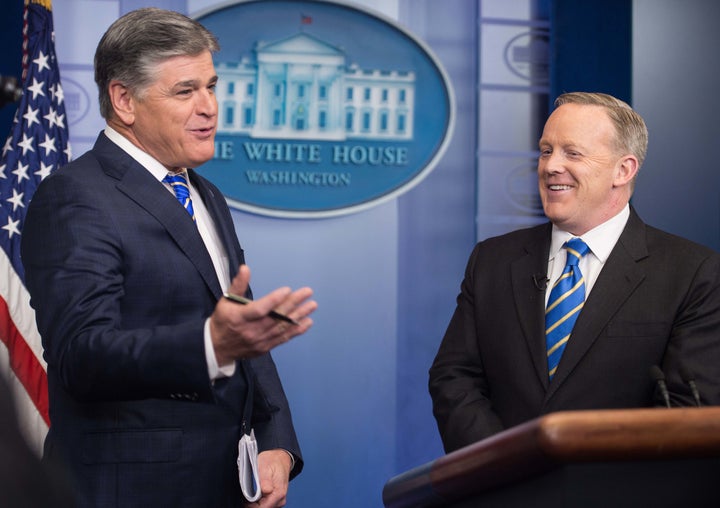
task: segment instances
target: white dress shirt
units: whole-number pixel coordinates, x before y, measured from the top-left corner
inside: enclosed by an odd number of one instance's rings
[[[589,246],[590,250],[580,261],[579,266],[585,280],[585,298],[586,300],[605,263],[624,229],[630,214],[629,205],[626,205],[621,212],[614,217],[584,234],[579,237]],[[552,288],[564,270],[567,254],[563,246],[565,242],[576,236],[564,231],[553,225],[547,272],[549,281],[548,287]],[[548,289],[545,295],[546,307],[550,294],[550,290]]]

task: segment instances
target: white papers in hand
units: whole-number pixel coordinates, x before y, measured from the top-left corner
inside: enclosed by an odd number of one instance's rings
[[[258,473],[258,464],[257,460],[258,454],[258,449],[256,440],[254,434],[254,430],[251,430],[250,435],[244,434],[240,440],[238,446],[238,458],[237,460],[240,486],[243,494],[246,499],[251,502],[257,501],[261,496],[261,492]]]

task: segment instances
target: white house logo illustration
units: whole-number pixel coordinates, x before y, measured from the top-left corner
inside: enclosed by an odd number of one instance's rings
[[[356,139],[385,139],[412,140],[415,74],[411,72],[360,69],[357,65],[347,65],[344,51],[305,33],[300,33],[286,39],[270,43],[257,43],[255,62],[246,58],[239,62],[221,62],[216,66],[221,85],[217,88],[217,97],[220,108],[219,132],[225,134],[246,134],[254,138],[337,140]]]
[[[220,188],[232,207],[271,216],[307,218],[334,216],[358,211],[395,197],[415,186],[434,168],[448,145],[454,122],[454,99],[443,69],[425,46],[392,22],[351,6],[322,0],[299,1],[251,0],[223,6],[195,17],[218,36],[222,47],[214,61],[219,80],[216,90],[219,112],[215,159],[197,169]]]

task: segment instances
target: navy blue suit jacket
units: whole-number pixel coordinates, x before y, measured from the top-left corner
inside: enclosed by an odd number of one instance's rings
[[[26,281],[42,338],[48,374],[51,426],[45,445],[45,459],[62,463],[74,477],[79,506],[241,506],[236,460],[247,388],[245,374],[255,379],[253,425],[261,450],[283,448],[296,455],[295,475],[303,466],[285,395],[270,354],[238,364],[235,376],[210,383],[203,346],[203,325],[222,293],[209,255],[190,216],[160,182],[102,133],[92,150],[44,180],[33,197],[23,229],[22,252]],[[230,273],[234,274],[244,259],[226,203],[219,189],[190,169],[188,175],[212,216],[227,251]]]
[[[649,370],[655,364],[664,370],[673,405],[694,406],[691,390],[681,377],[681,365],[695,374],[704,404],[720,405],[720,254],[644,224],[632,208],[628,223],[600,273],[577,320],[553,380],[549,382],[544,331],[545,292],[535,281],[546,273],[551,236],[551,223],[484,240],[477,245],[469,259],[454,314],[430,371],[430,387],[434,412],[445,448],[449,452],[546,413],[565,410],[645,407],[663,404]]]

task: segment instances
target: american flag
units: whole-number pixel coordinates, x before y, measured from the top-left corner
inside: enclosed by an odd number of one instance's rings
[[[63,94],[55,51],[51,0],[25,0],[23,16],[23,94],[19,102],[10,134],[3,146],[0,159],[0,269],[0,339],[5,347],[0,346],[0,372],[7,377],[14,389],[20,424],[30,445],[39,452],[49,425],[46,368],[42,355],[41,339],[36,328],[34,313],[29,304],[29,295],[24,285],[24,273],[20,256],[20,239],[29,201],[41,180],[70,160],[67,121]]]

